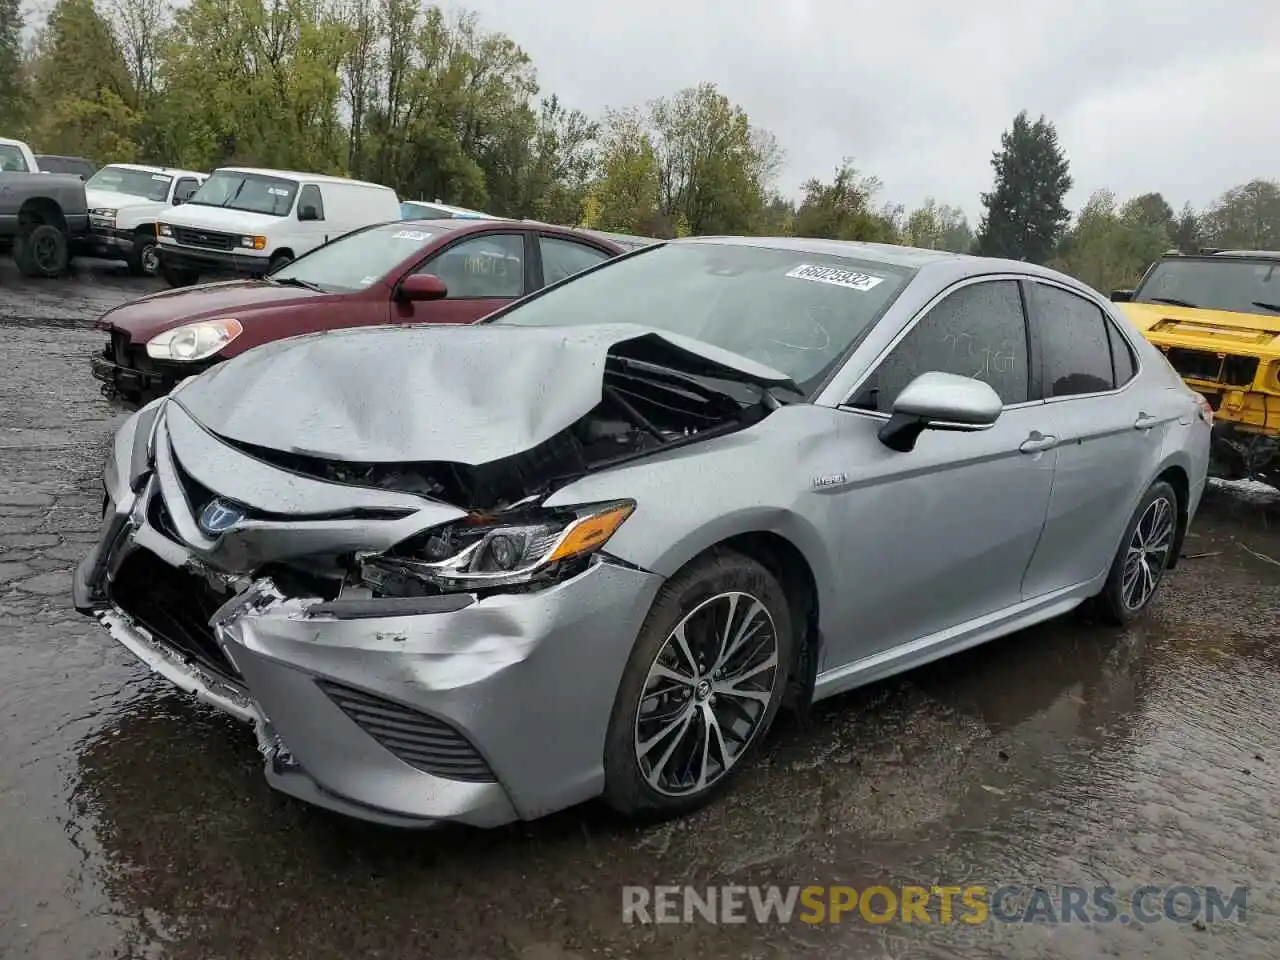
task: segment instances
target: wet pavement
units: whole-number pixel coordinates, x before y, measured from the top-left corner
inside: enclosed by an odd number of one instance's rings
[[[657,827],[633,827],[594,805],[496,831],[396,832],[342,820],[274,793],[264,784],[250,731],[188,701],[154,678],[69,606],[69,571],[93,538],[101,499],[99,473],[111,427],[119,420],[88,375],[88,357],[102,342],[89,326],[100,309],[153,287],[110,269],[58,282],[19,283],[6,263],[0,270],[0,767],[0,956],[47,958],[564,958],[989,957],[1273,957],[1280,954],[1280,829],[1280,497],[1265,489],[1214,489],[1150,618],[1128,632],[1105,628],[1074,615],[820,705],[806,724],[786,718],[731,794],[699,815]],[[624,884],[848,884],[859,889],[874,884],[1005,884],[1250,886],[1246,919],[1206,924],[871,924],[857,917],[832,926],[791,923],[624,925],[620,916]]]

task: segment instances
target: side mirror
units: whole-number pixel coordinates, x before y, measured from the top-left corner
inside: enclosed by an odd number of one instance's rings
[[[314,206],[309,204],[300,207],[298,211],[298,221],[317,221],[320,219],[318,209]]]
[[[901,452],[911,451],[920,435],[925,429],[970,432],[988,429],[995,424],[1003,408],[1001,398],[990,385],[982,381],[954,374],[939,372],[925,372],[913,379],[901,392],[894,403],[891,417],[878,433],[879,440],[891,449]]]
[[[172,206],[178,206],[183,204],[187,201],[184,197],[175,196],[172,202]]]
[[[433,301],[447,298],[448,289],[444,281],[434,274],[413,274],[403,279],[397,288],[397,299],[404,301],[416,302]]]
[[[1115,290],[1110,295],[1110,300],[1114,302],[1130,302],[1133,298],[1134,290]]]

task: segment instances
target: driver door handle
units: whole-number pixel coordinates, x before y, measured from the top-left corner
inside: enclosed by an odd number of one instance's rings
[[[1058,443],[1057,436],[1043,435],[1037,431],[1033,431],[1026,440],[1021,443],[1019,448],[1021,452],[1029,454],[1042,452],[1053,448]]]
[[[1158,418],[1147,414],[1144,412],[1140,412],[1133,425],[1136,430],[1143,431],[1148,430],[1154,427],[1158,422]]]

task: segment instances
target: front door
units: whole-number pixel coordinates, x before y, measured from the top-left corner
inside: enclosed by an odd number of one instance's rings
[[[437,275],[446,285],[448,292],[444,300],[417,302],[391,301],[391,321],[403,323],[472,323],[522,295],[527,289],[528,259],[526,253],[526,238],[523,232],[497,232],[468,236],[452,244],[417,267],[412,273]]]
[[[1016,605],[1021,599],[1020,585],[1043,526],[1054,475],[1055,450],[1041,438],[1047,433],[1043,403],[1034,400],[1025,319],[1016,279],[982,279],[955,287],[923,314],[856,390],[841,434],[850,440],[849,487],[839,494],[847,537],[842,551],[837,623],[845,625],[841,635],[829,638],[825,670],[841,666]],[[894,452],[875,440],[899,392],[919,373],[939,371],[975,377],[990,383],[1006,404],[993,428],[971,433],[925,431],[910,452]]]

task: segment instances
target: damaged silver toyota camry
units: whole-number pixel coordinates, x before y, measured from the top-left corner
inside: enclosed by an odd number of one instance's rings
[[[487,826],[539,816],[599,795],[627,815],[665,816],[693,809],[727,785],[759,745],[781,705],[800,706],[1058,615],[1088,599],[1119,623],[1142,614],[1176,557],[1204,487],[1212,413],[1106,299],[1069,278],[1034,265],[875,245],[796,240],[699,238],[650,246],[545,289],[473,327],[369,328],[311,335],[264,345],[186,381],[122,425],[106,465],[102,537],[77,570],[74,602],[158,674],[255,727],[270,784],[294,797],[359,818],[408,827],[451,821]]]

